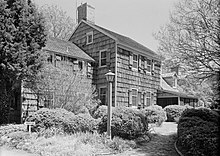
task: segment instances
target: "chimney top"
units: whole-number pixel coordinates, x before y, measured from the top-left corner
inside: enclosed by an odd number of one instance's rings
[[[77,8],[78,16],[78,23],[82,22],[80,21],[82,20],[89,21],[87,22],[95,23],[95,8],[90,5],[86,3],[83,4],[82,4]]]

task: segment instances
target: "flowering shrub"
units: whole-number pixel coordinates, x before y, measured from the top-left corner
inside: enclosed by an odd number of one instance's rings
[[[186,108],[185,106],[177,105],[169,105],[164,108],[164,109],[166,113],[167,117],[167,121],[172,122],[178,122],[179,119],[181,115]]]
[[[81,114],[75,115],[71,112],[69,112],[63,109],[49,109],[45,108],[38,110],[38,111],[31,115],[27,118],[27,121],[34,121],[36,125],[32,127],[34,131],[42,132],[42,129],[48,129],[55,128],[59,129],[59,133],[62,129],[64,133],[70,133],[83,132],[87,131],[91,132],[95,131],[98,123],[98,120],[93,119],[89,114]]]
[[[134,139],[147,133],[148,129],[148,124],[146,119],[141,111],[132,109],[133,108],[121,107],[116,108],[118,109],[113,109],[112,116],[112,136],[118,136],[125,139]],[[99,124],[99,131],[102,133],[107,131],[107,115],[104,115],[102,118],[100,123]]]
[[[107,114],[107,106],[103,105],[99,106],[97,110],[94,112],[92,116],[96,119],[101,118]]]
[[[161,106],[155,105],[151,105],[153,106],[149,106],[145,108],[144,109],[144,113],[147,118],[149,124],[150,123],[155,123],[159,125],[160,126],[165,120],[166,122],[167,116],[166,118],[166,113],[162,108]]]

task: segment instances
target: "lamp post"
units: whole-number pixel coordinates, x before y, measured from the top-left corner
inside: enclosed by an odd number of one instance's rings
[[[112,112],[112,85],[115,75],[115,74],[111,72],[111,70],[109,70],[109,72],[106,74],[105,75],[108,82],[108,113],[107,128],[107,134],[110,139],[111,139],[111,128]]]

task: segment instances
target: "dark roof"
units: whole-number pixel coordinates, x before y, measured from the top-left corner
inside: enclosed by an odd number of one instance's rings
[[[167,92],[172,94],[177,95],[181,97],[190,98],[197,99],[197,97],[193,95],[188,94],[182,91],[181,90],[180,86],[176,87],[178,88],[173,88],[168,84],[167,83],[161,75],[160,80],[160,85],[161,91]]]
[[[46,45],[43,49],[46,50],[55,52],[61,54],[71,57],[76,58],[78,58],[90,61],[94,61],[94,59],[92,58],[81,49],[73,43],[68,41],[65,41],[60,39],[49,37],[51,38],[48,38]]]
[[[160,58],[159,55],[154,52],[148,48],[141,44],[130,38],[119,34],[109,30],[97,25],[90,23],[88,23],[84,21],[84,22],[97,28],[97,29],[101,29],[101,30],[117,39],[117,42],[118,40],[119,44],[122,44],[126,46],[131,47],[143,52],[146,52],[157,58]]]

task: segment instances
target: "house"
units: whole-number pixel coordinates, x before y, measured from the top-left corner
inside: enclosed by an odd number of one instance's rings
[[[198,103],[198,97],[188,93],[185,93],[182,88],[178,84],[179,77],[180,77],[178,69],[180,67],[178,67],[174,69],[176,70],[171,70],[171,72],[167,73],[161,74],[160,83],[160,88],[158,89],[157,100],[157,105],[159,105],[163,107],[165,107],[168,105],[189,105],[193,107],[196,107]]]
[[[93,72],[92,64],[95,60],[92,58],[82,50],[74,44],[70,42],[54,38],[49,38],[47,41],[46,46],[41,50],[47,53],[48,57],[46,64],[47,63],[48,63],[56,67],[63,67],[70,72],[76,73],[76,72],[80,73],[80,76],[84,76],[88,82],[86,82],[92,84]],[[43,102],[41,99],[42,94],[45,94],[45,92],[40,93],[36,93],[34,92],[29,88],[23,86],[24,82],[19,88],[15,90],[13,98],[11,99],[10,122],[11,123],[21,123],[23,118],[21,117],[26,116],[42,107],[48,106],[52,103],[54,99],[53,94],[49,96]]]
[[[94,69],[94,73],[93,82],[97,87],[99,97],[103,104],[107,104],[107,81],[104,75],[110,70],[115,74],[115,78],[113,84],[113,91],[112,96],[113,102],[113,106],[145,107],[149,105],[156,104],[157,96],[157,91],[160,86],[160,74],[161,62],[160,58],[156,53],[144,46],[130,38],[104,28],[94,23],[94,8],[86,3],[78,7],[78,24],[75,30],[69,40],[71,42],[79,47],[95,60]]]

